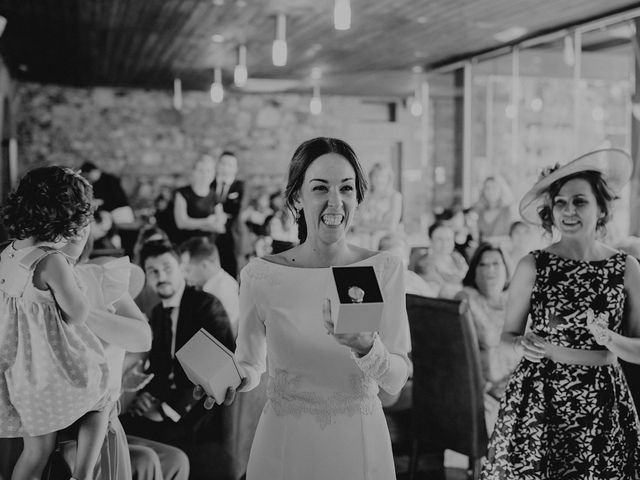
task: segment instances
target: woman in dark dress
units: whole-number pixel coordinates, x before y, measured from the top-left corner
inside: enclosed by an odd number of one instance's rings
[[[563,166],[549,169],[520,202],[520,214],[528,222],[542,225],[548,233],[556,229],[560,239],[545,249],[532,252],[520,261],[510,287],[503,341],[522,353],[523,357],[510,380],[503,398],[481,477],[485,480],[506,479],[549,480],[607,479],[632,480],[640,477],[639,421],[627,384],[617,358],[640,364],[640,268],[636,260],[601,243],[598,239],[611,215],[611,202],[630,177],[633,163],[625,152],[610,149],[592,152]],[[528,314],[531,318],[531,331],[523,335]]]
[[[172,242],[177,245],[194,236],[204,236],[213,237],[216,233],[224,233],[227,216],[222,210],[222,205],[218,202],[216,194],[211,185],[215,177],[215,160],[208,156],[204,156],[196,162],[192,174],[190,184],[179,188],[175,191],[173,209],[175,224],[177,228]]]

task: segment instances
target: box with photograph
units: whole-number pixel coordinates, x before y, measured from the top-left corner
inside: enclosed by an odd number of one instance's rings
[[[176,352],[176,356],[190,381],[203,387],[207,395],[215,398],[217,403],[223,403],[228,386],[237,388],[241,381],[241,375],[233,353],[205,329],[201,328],[186,344]]]
[[[346,266],[344,267],[332,267],[327,289],[327,297],[331,302],[331,313],[334,326],[334,333],[353,333],[378,331],[380,328],[384,303],[382,295],[373,266]]]

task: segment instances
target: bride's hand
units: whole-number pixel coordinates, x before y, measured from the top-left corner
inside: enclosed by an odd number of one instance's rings
[[[331,306],[329,298],[324,300],[323,307],[323,315],[324,325],[328,335],[332,335],[338,343],[348,347],[355,353],[361,357],[366,355],[372,348],[375,338],[375,332],[364,332],[349,334],[340,334],[334,333],[334,324],[331,318]]]
[[[240,384],[236,388],[232,387],[228,388],[223,401],[222,404],[226,406],[230,405],[234,401],[236,394],[237,390],[239,390],[245,386],[247,382],[247,378],[243,377]],[[194,386],[193,395],[195,399],[200,399],[206,395],[204,388],[199,385]],[[210,396],[206,396],[203,407],[208,410],[218,403],[215,398]]]

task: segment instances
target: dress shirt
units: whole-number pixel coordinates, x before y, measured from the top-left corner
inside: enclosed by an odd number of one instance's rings
[[[224,202],[226,199],[228,191],[230,184],[230,182],[226,182],[222,181],[218,186],[218,192],[217,190],[218,197],[221,202]]]
[[[162,300],[162,308],[172,308],[171,316],[172,324],[171,332],[172,332],[171,350],[170,353],[172,358],[174,358],[176,340],[177,324],[179,316],[180,305],[186,284],[187,283],[183,281],[176,292],[175,295],[170,298]]]

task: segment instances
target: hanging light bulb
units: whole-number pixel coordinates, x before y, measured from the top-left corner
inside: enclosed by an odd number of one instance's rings
[[[334,9],[334,28],[337,30],[348,30],[351,25],[351,11],[350,0],[335,0]]]
[[[286,17],[282,12],[276,15],[276,35],[272,47],[272,61],[274,66],[285,66],[287,62],[286,24]]]
[[[410,111],[412,115],[416,117],[420,117],[422,115],[423,109],[421,104],[419,100],[414,97],[411,102],[410,107]]]
[[[319,67],[313,67],[311,71],[311,78],[313,81],[317,81],[321,79],[322,75],[322,69]]]
[[[238,48],[238,58],[237,63],[234,69],[234,82],[237,87],[243,87],[246,85],[248,78],[248,74],[246,64],[246,46],[241,44]]]
[[[174,81],[174,86],[173,105],[176,110],[181,110],[183,105],[182,92],[181,80],[179,78],[175,78]]]
[[[421,96],[421,89],[420,84],[416,84],[413,97],[410,99],[410,103],[409,108],[412,115],[416,117],[420,117],[422,115],[423,111]]]
[[[574,43],[572,38],[569,34],[564,37],[564,42],[563,57],[565,64],[570,67],[574,66],[576,60]]]
[[[311,114],[315,115],[319,115],[322,111],[322,105],[319,86],[314,86],[313,95],[310,101],[309,108]]]
[[[212,102],[217,104],[222,102],[224,97],[224,91],[222,83],[221,75],[221,71],[220,67],[214,67],[214,81],[211,86],[210,93],[211,98]]]

